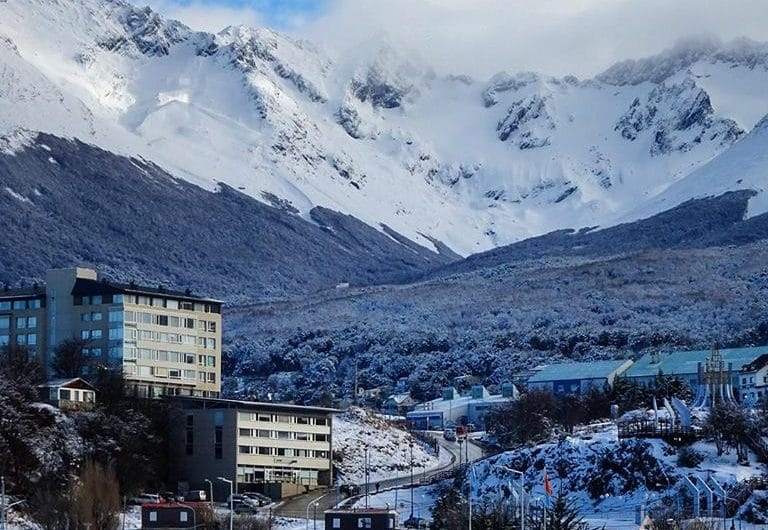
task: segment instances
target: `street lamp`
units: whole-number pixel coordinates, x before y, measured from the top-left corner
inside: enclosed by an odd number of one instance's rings
[[[230,498],[229,496],[230,511],[229,526],[230,530],[233,530],[233,518],[234,510],[233,512],[234,490],[234,486],[233,481],[223,477],[216,477],[221,481],[229,484],[230,488]]]
[[[315,518],[316,516],[316,509],[319,501],[317,499],[313,502],[308,503],[306,511],[306,530],[309,530],[309,514],[310,508],[314,507],[315,513]]]
[[[209,487],[209,491],[210,499],[211,509],[213,509],[214,502],[213,493],[213,487],[212,483],[213,482],[208,479],[204,479],[204,482],[208,483]]]
[[[525,530],[525,491],[524,486],[525,476],[523,472],[516,470],[512,469],[507,466],[502,465],[501,467],[506,470],[512,473],[520,476],[520,490],[521,494],[520,499],[520,508],[521,526],[521,530]]]

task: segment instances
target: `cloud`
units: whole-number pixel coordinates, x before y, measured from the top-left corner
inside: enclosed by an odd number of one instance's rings
[[[249,5],[225,5],[201,0],[182,3],[176,0],[148,0],[151,6],[166,17],[179,20],[193,29],[215,33],[230,25],[239,25],[262,26],[266,25],[266,18],[262,12]]]
[[[341,60],[373,47],[384,40],[422,57],[442,73],[466,73],[483,78],[501,70],[532,70],[559,75],[570,73],[582,76],[593,75],[619,60],[657,53],[683,37],[701,34],[713,35],[726,40],[739,36],[746,36],[759,40],[768,40],[768,6],[764,0],[515,0],[334,0],[324,14],[300,27],[295,31],[334,51]]]

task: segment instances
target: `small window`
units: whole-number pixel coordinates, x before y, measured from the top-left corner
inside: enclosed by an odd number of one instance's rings
[[[372,527],[372,518],[368,517],[362,517],[358,519],[358,528],[361,529],[371,529]]]
[[[152,522],[157,522],[158,518],[158,515],[156,511],[153,511],[149,512],[149,521]]]
[[[188,512],[186,511],[181,511],[180,514],[180,522],[187,522],[188,520]]]
[[[340,529],[341,527],[341,519],[339,518],[333,518],[332,523],[332,528],[336,529]]]
[[[93,305],[101,305],[102,303],[102,296],[100,295],[93,295],[91,299],[92,306]]]

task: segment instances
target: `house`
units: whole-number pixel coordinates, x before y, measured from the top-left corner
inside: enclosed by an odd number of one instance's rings
[[[154,287],[112,282],[100,277],[94,269],[78,268],[48,270],[44,283],[25,288],[0,290],[0,346],[11,344],[23,346],[36,353],[42,366],[47,369],[57,346],[64,340],[79,339],[84,343],[83,352],[96,363],[122,370],[128,388],[141,397],[182,394],[209,397],[219,397],[221,386],[221,301],[193,295],[191,291],[173,291],[160,286]]]
[[[391,394],[385,401],[382,408],[385,413],[392,415],[399,415],[401,416],[412,410],[416,404],[415,400],[411,397],[410,393]]]
[[[328,510],[324,513],[325,517],[325,528],[329,530],[357,530],[361,529],[382,530],[389,530],[398,528],[398,516],[396,511],[388,508],[372,508],[334,509]]]
[[[61,409],[67,410],[84,409],[92,408],[96,401],[96,389],[89,383],[80,377],[76,378],[52,380],[38,386],[41,400]]]
[[[428,402],[416,405],[406,416],[407,421],[411,428],[418,430],[439,430],[453,424],[473,424],[479,429],[484,428],[484,416],[490,408],[514,400],[519,396],[515,385],[509,383],[502,385],[501,394],[491,395],[483,385],[474,385],[469,394],[463,396],[453,387],[444,388],[442,397]]]
[[[591,388],[601,389],[607,386],[612,387],[615,378],[625,372],[632,364],[632,360],[610,360],[601,361],[566,363],[547,365],[536,371],[527,381],[527,388],[551,392],[556,395],[583,394]]]
[[[165,530],[188,529],[193,529],[199,524],[198,517],[202,518],[200,512],[204,509],[196,505],[196,503],[184,503],[171,502],[167,503],[158,503],[146,504],[141,507],[142,530],[147,529],[160,529]]]
[[[624,373],[623,377],[635,382],[646,385],[652,384],[659,374],[677,377],[686,382],[694,389],[699,385],[700,372],[706,364],[707,360],[712,354],[711,349],[703,350],[663,352],[656,352],[647,354],[637,361]],[[724,369],[730,373],[731,383],[738,392],[741,385],[740,372],[744,366],[754,361],[763,354],[768,353],[768,347],[750,347],[746,348],[719,349],[724,363]]]
[[[252,491],[262,493],[276,499],[332,484],[332,416],[339,411],[335,409],[268,402],[259,402],[185,396],[176,396],[168,398],[170,410],[170,479],[180,493],[192,490],[208,490],[206,479],[213,482],[214,498],[226,498],[229,494],[229,486],[216,478],[221,477],[233,481],[235,491],[242,492]]]
[[[756,403],[764,398],[768,397],[768,353],[763,353],[752,361],[742,366],[741,370],[738,376],[740,380],[739,385],[740,394],[743,399]]]

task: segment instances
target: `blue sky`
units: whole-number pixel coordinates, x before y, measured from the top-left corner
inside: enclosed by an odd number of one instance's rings
[[[316,19],[328,11],[331,0],[146,0],[156,8],[175,18],[179,18],[200,29],[217,30],[229,24],[242,23],[265,25],[280,29],[293,29]]]

